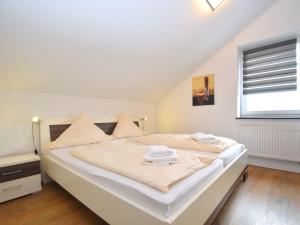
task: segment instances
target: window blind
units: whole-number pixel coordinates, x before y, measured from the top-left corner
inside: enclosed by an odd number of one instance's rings
[[[243,84],[243,94],[253,94],[262,92],[266,92],[289,91],[297,89],[297,58],[296,54],[297,38],[291,39],[275,43],[247,50],[242,52],[243,56],[242,72]]]

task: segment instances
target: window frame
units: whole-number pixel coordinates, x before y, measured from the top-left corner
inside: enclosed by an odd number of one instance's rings
[[[300,110],[283,110],[261,111],[254,111],[250,112],[245,110],[246,103],[246,99],[244,98],[243,89],[243,52],[247,50],[265,46],[273,43],[285,41],[291,39],[296,39],[296,48],[297,70],[297,91],[300,91],[300,35],[293,33],[291,34],[287,34],[275,37],[265,39],[247,44],[239,46],[237,50],[237,57],[238,67],[237,102],[237,119],[300,119]]]

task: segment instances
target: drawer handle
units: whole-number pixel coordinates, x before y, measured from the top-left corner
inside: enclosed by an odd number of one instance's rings
[[[7,172],[0,174],[3,176],[9,175],[22,172],[22,170],[14,170],[16,171]]]
[[[22,188],[23,185],[19,185],[15,186],[7,188],[2,189],[3,192],[8,191],[13,189],[17,189]]]

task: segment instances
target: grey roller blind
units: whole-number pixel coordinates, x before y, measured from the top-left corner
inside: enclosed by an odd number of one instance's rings
[[[288,91],[297,89],[297,61],[296,52],[297,38],[291,39],[244,51],[243,52],[243,69],[242,67],[243,75],[243,94],[253,94],[263,92],[267,92]]]

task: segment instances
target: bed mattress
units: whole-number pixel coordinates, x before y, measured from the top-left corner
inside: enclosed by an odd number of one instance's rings
[[[223,161],[224,165],[224,167],[226,166],[234,159],[243,151],[245,150],[245,146],[242,144],[237,144],[230,147],[218,155],[217,157]]]
[[[72,148],[62,148],[60,149],[52,150],[47,153],[47,158],[56,160],[73,170],[102,186],[108,189],[114,194],[121,195],[126,199],[133,201],[142,208],[146,208],[162,218],[168,218],[174,213],[194,195],[200,189],[220,173],[223,169],[224,164],[221,159],[217,159],[210,165],[200,170],[184,179],[171,187],[171,189],[166,193],[161,192],[148,186],[124,176],[100,168],[76,158],[70,154]]]

